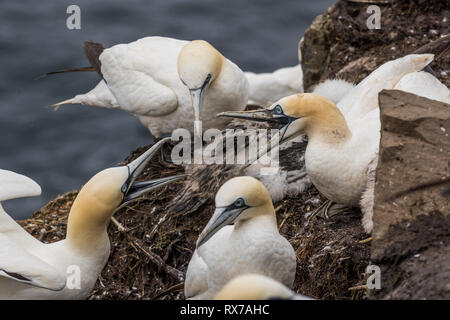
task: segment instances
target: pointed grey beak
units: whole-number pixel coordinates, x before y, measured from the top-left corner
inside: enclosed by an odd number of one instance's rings
[[[180,175],[172,176],[140,182],[135,182],[137,178],[143,171],[149,162],[165,143],[172,139],[168,137],[163,139],[162,139],[156,143],[139,157],[127,165],[129,173],[129,177],[126,182],[122,187],[122,191],[124,194],[124,198],[120,206],[142,195],[143,194],[172,182],[179,180],[185,177],[187,175]]]
[[[153,157],[160,149],[163,145],[172,138],[168,137],[163,139],[162,139],[156,143],[150,148],[146,151],[140,156],[127,165],[129,172],[129,177],[127,181],[127,188],[124,193],[128,192],[138,176],[140,175],[149,162]]]
[[[272,113],[271,110],[265,109],[260,109],[258,110],[242,111],[222,112],[216,115],[219,117],[227,117],[243,119],[252,121],[267,122],[277,122],[276,119]]]
[[[201,121],[201,116],[203,101],[204,96],[205,86],[202,87],[197,89],[190,89],[190,91],[191,99],[194,110],[194,120],[197,121]]]
[[[216,115],[219,117],[229,117],[261,122],[267,122],[273,125],[277,126],[281,126],[280,131],[280,137],[279,141],[280,143],[284,141],[284,136],[289,126],[296,118],[291,117],[284,114],[274,114],[273,110],[267,109],[260,109],[258,110],[242,111],[226,112],[222,112]]]
[[[191,99],[194,110],[194,133],[196,137],[202,137],[202,133],[201,118],[203,102],[204,94],[206,86],[207,85],[205,85],[200,88],[196,89],[190,89]]]
[[[233,224],[237,217],[248,207],[238,208],[231,208],[227,207],[225,208],[216,208],[214,213],[212,217],[200,235],[197,241],[196,246],[198,248],[205,243],[216,233],[225,226],[228,225]]]
[[[183,173],[182,175],[178,175],[161,178],[149,180],[141,182],[137,182],[133,183],[131,187],[127,193],[124,197],[122,204],[127,203],[139,197],[144,194],[163,186],[182,179],[188,175]]]

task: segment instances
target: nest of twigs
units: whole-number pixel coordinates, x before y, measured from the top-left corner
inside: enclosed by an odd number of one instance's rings
[[[184,185],[182,180],[152,192],[118,211],[114,216],[126,230],[121,230],[112,222],[108,228],[112,246],[110,258],[89,298],[94,299],[183,299],[183,279],[198,236],[212,214],[213,208],[213,201],[203,204],[197,211],[186,214],[182,212],[172,214],[166,209]],[[349,290],[360,282],[369,257],[369,244],[358,243],[367,237],[363,232],[360,221],[360,213],[356,211],[341,213],[327,219],[318,216],[308,217],[308,213],[319,207],[325,201],[312,186],[308,191],[296,199],[287,198],[275,204],[281,233],[288,239],[295,248],[298,260],[297,276],[293,290],[321,299],[339,299],[362,298],[366,292]],[[35,213],[32,218],[22,221],[22,225],[36,237],[45,242],[53,242],[64,238],[68,213],[77,193],[73,191],[60,196]],[[184,172],[183,168],[155,158],[150,163],[139,179],[147,179],[177,174]],[[126,159],[125,163],[134,159],[147,148],[138,148]]]

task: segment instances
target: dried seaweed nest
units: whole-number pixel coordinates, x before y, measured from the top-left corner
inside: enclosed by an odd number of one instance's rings
[[[186,269],[194,249],[197,237],[211,216],[212,210],[212,201],[194,212],[187,215],[182,213],[169,214],[167,209],[168,205],[181,189],[184,184],[180,181],[157,190],[118,211],[114,216],[126,229],[120,231],[115,224],[110,223],[109,232],[112,246],[110,258],[89,298],[94,299],[183,299],[183,280]],[[287,198],[275,204],[281,233],[288,239],[295,248],[298,260],[297,273],[294,290],[321,299],[350,299],[363,298],[365,291],[348,290],[363,281],[363,272],[368,263],[370,248],[368,243],[358,243],[368,237],[361,228],[360,213],[356,211],[338,214],[328,219],[317,216],[308,217],[308,214],[323,203],[324,199],[313,187],[297,199]],[[30,219],[21,221],[22,226],[36,237],[45,242],[52,242],[65,238],[67,215],[78,192],[72,191],[58,197],[36,212]],[[154,158],[139,179],[147,179],[175,174],[183,172],[184,168]],[[131,153],[124,163],[128,163],[142,153],[147,148],[139,148]]]

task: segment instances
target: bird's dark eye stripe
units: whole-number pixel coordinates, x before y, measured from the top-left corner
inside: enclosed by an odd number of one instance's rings
[[[226,206],[220,207],[215,207],[218,208],[226,208],[226,210],[231,210],[241,208],[248,207],[250,206],[247,206],[244,199],[240,197],[241,198],[236,199],[231,205],[224,207]]]

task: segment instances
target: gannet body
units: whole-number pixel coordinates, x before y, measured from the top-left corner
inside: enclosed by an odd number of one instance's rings
[[[450,104],[450,90],[436,78],[432,74],[422,71],[417,72],[413,72],[402,77],[399,82],[395,85],[393,89],[405,91],[434,100],[441,101]]]
[[[285,96],[303,92],[303,82],[302,84],[303,76],[300,63],[299,65],[291,67],[281,68],[271,73],[261,73],[257,74],[252,72],[244,72],[248,80],[250,91],[248,104],[256,105],[266,108],[276,101]]]
[[[329,79],[315,86],[312,92],[321,96],[327,98],[333,102],[334,104],[338,104],[341,99],[356,86],[351,83],[341,79]]]
[[[228,282],[216,296],[214,300],[268,300],[272,299],[283,300],[314,300],[314,299],[301,295],[297,294],[279,282],[265,276],[257,274],[246,274],[237,277]]]
[[[88,296],[108,259],[110,251],[110,245],[107,230],[110,217],[118,206],[129,201],[150,190],[181,178],[180,176],[164,178],[145,182],[135,182],[136,178],[144,169],[150,159],[165,141],[161,140],[137,159],[125,166],[106,169],[98,173],[85,184],[78,194],[73,204],[68,218],[66,239],[50,244],[42,243],[29,234],[19,225],[0,207],[0,299],[83,299]],[[5,170],[0,170],[0,201],[18,197],[38,195],[40,191],[39,186],[28,178]]]
[[[284,98],[275,103],[267,110],[225,113],[221,115],[263,121],[279,122],[284,125],[282,129],[283,142],[304,132],[308,137],[308,143],[305,154],[305,162],[306,170],[312,182],[320,192],[333,201],[350,207],[359,206],[363,193],[368,187],[370,173],[374,174],[380,139],[380,125],[378,101],[378,93],[383,89],[392,89],[406,75],[421,70],[433,60],[433,54],[413,54],[385,63],[373,72],[343,97],[336,106],[328,99],[312,93],[295,95]],[[362,205],[364,227],[367,232],[371,232],[371,209]],[[374,202],[369,200],[364,203]]]
[[[202,129],[215,128],[222,129],[228,121],[216,118],[214,114],[228,109],[243,110],[248,102],[249,84],[242,70],[232,62],[224,57],[213,47],[204,40],[187,41],[161,37],[146,37],[127,44],[119,44],[102,51],[98,58],[101,68],[102,81],[90,92],[56,104],[54,106],[77,103],[106,108],[119,108],[134,115],[157,137],[182,127],[193,132],[194,120],[203,120]]]
[[[296,259],[294,250],[288,241],[279,234],[277,227],[275,212],[268,192],[259,181],[251,177],[236,177],[226,182],[218,191],[216,197],[216,209],[211,219],[199,237],[196,248],[188,267],[185,284],[185,296],[189,299],[212,299],[228,281],[239,275],[249,273],[255,273],[268,276],[291,288],[295,277]],[[233,227],[227,225],[234,223]]]

